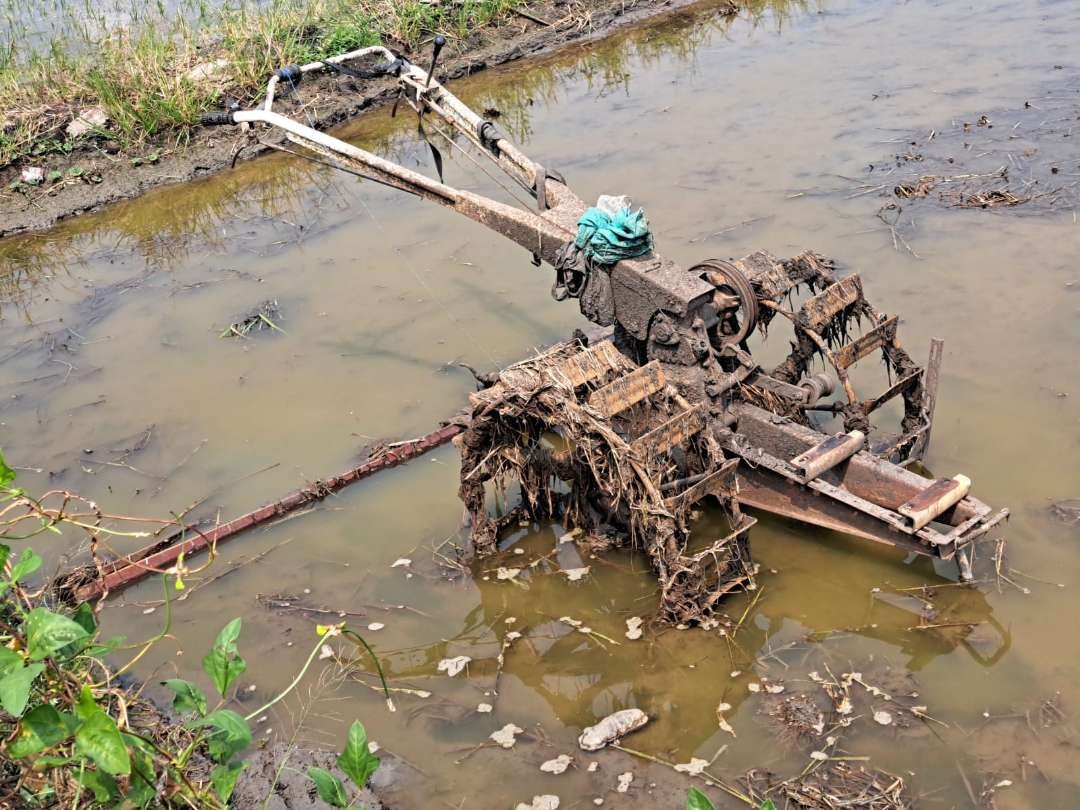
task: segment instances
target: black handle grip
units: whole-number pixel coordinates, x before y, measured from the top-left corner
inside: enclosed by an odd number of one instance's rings
[[[447,41],[445,37],[441,35],[437,35],[434,40],[432,58],[425,84],[425,88],[430,85],[439,56]]]
[[[231,125],[235,123],[232,110],[215,112],[204,113],[201,117],[201,125],[208,126]]]

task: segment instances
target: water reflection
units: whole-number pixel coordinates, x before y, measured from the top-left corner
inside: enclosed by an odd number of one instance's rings
[[[371,188],[319,164],[273,153],[204,180],[155,190],[101,212],[69,220],[46,236],[36,234],[0,241],[0,318],[13,309],[29,317],[33,295],[47,279],[66,272],[89,256],[125,252],[139,257],[149,270],[168,270],[185,264],[193,252],[226,255],[242,252],[269,254],[283,243],[271,237],[287,219],[298,242],[342,224],[355,215],[358,197]],[[742,17],[717,12],[716,0],[708,0],[643,25],[617,33],[600,48],[573,48],[534,63],[525,72],[515,67],[492,70],[454,88],[472,108],[498,117],[499,122],[520,144],[527,145],[533,137],[533,105],[556,105],[564,88],[584,85],[597,100],[615,92],[629,94],[634,78],[633,65],[639,73],[667,61],[692,76],[701,47],[745,17],[780,28],[791,15],[808,7],[806,0],[753,0]],[[378,111],[338,128],[337,135],[378,155],[433,172],[409,114],[391,119],[387,111]],[[508,69],[515,72],[514,82],[502,79]],[[443,153],[451,162],[456,157],[450,148]]]

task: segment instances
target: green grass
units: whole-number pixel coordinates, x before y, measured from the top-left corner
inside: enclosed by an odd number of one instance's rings
[[[106,31],[104,18],[89,22],[81,16],[85,8],[67,6],[68,0],[55,0],[73,18],[61,27],[69,33],[38,51],[20,52],[13,46],[0,47],[0,168],[22,158],[72,150],[64,130],[81,109],[98,106],[109,115],[108,134],[126,149],[162,135],[183,142],[204,111],[218,107],[225,96],[247,104],[259,96],[271,71],[283,65],[309,62],[368,45],[383,44],[411,51],[439,32],[460,44],[478,29],[504,17],[520,0],[445,0],[437,5],[417,0],[270,0],[259,5],[249,0],[219,11],[191,4],[168,16],[162,6],[132,7],[126,17],[136,21],[128,27]],[[220,60],[227,63],[210,83],[193,81],[186,76],[194,67]],[[10,28],[17,5],[40,0],[6,0]],[[18,30],[8,30],[13,43],[19,38]]]

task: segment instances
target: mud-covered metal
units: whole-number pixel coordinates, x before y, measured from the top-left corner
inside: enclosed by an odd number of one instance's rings
[[[274,80],[262,110],[234,113],[235,122],[269,124],[340,167],[454,209],[516,243],[555,270],[554,297],[577,300],[584,317],[611,328],[610,343],[571,342],[505,370],[473,397],[471,421],[460,440],[462,459],[461,495],[473,520],[472,536],[477,554],[490,554],[510,517],[492,518],[487,511],[488,485],[520,484],[521,506],[530,519],[555,516],[613,545],[637,544],[649,554],[661,584],[661,614],[670,621],[704,620],[727,589],[751,583],[746,536],[751,520],[738,510],[741,503],[802,521],[943,559],[955,559],[961,578],[971,578],[970,545],[1008,516],[973,498],[963,475],[935,482],[906,469],[927,452],[939,380],[941,341],[933,341],[927,370],[915,362],[898,339],[899,320],[869,303],[859,274],[839,275],[834,262],[810,251],[782,260],[762,250],[739,259],[707,259],[686,270],[654,251],[606,267],[581,261],[570,246],[586,206],[560,175],[527,156],[497,127],[477,115],[423,69],[403,61],[394,63],[402,96],[420,118],[433,117],[454,136],[470,143],[538,202],[535,211],[518,208],[443,184],[272,112]],[[707,497],[719,500],[731,517],[731,533],[695,550],[690,543],[696,503]],[[791,351],[775,368],[765,369],[751,355],[750,337],[765,339],[780,321],[791,325]],[[853,373],[858,364],[878,356],[889,378],[884,391],[858,392]],[[898,430],[886,431],[870,418],[898,399],[903,408]],[[347,58],[393,55],[369,48]],[[842,429],[824,429],[838,415]]]

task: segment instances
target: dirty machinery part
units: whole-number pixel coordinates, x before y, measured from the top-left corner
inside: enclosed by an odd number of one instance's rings
[[[583,316],[610,331],[610,342],[571,343],[500,372],[492,385],[472,396],[472,421],[462,437],[461,494],[474,521],[473,538],[478,555],[490,554],[502,524],[485,513],[484,482],[505,486],[512,477],[522,484],[522,509],[534,517],[558,515],[570,526],[596,533],[610,529],[648,552],[662,584],[662,615],[671,622],[704,619],[725,591],[751,582],[746,537],[751,520],[740,513],[739,504],[956,563],[961,579],[971,579],[971,544],[1008,516],[972,497],[964,475],[930,481],[903,466],[924,458],[932,424],[943,343],[934,340],[926,370],[914,363],[897,339],[897,318],[878,311],[865,299],[859,275],[838,278],[832,262],[810,251],[785,260],[761,251],[735,261],[708,260],[686,271],[653,251],[604,266],[589,263],[573,245],[586,206],[560,175],[527,157],[494,122],[479,117],[426,71],[376,46],[289,70],[293,85],[306,73],[357,59],[383,59],[385,72],[398,76],[399,94],[420,116],[433,115],[450,130],[437,133],[467,141],[536,200],[535,212],[514,207],[438,182],[272,111],[278,74],[271,78],[263,108],[214,116],[207,123],[226,123],[271,125],[323,162],[445,206],[501,234],[556,269],[555,298],[577,298]],[[689,522],[695,502],[708,495],[717,498],[728,511],[732,531],[700,552],[692,553]],[[777,315],[791,322],[795,337],[789,357],[768,372],[750,356],[745,339],[756,329],[764,336]],[[854,364],[879,352],[890,375],[890,387],[873,397],[859,398],[850,377]],[[904,412],[898,436],[881,436],[869,416],[899,396]],[[817,429],[813,414],[840,415],[844,430],[832,436]],[[812,294],[796,308],[790,303],[803,287]],[[844,396],[827,403],[835,378]],[[820,360],[832,373],[812,372]],[[558,492],[557,481],[568,483],[569,493]]]
[[[754,520],[742,514],[736,496],[735,459],[729,459],[708,429],[702,406],[690,403],[668,384],[659,361],[637,366],[606,340],[588,349],[575,340],[504,370],[495,384],[471,396],[472,417],[466,430],[456,439],[462,454],[461,496],[473,522],[472,537],[478,554],[494,553],[500,528],[523,517],[533,520],[556,517],[594,536],[604,535],[612,545],[632,544],[646,551],[659,578],[663,619],[677,623],[707,619],[725,593],[752,582],[747,534]],[[699,501],[711,495],[725,509],[729,532],[696,550],[690,550],[691,518]],[[504,491],[509,481],[519,482],[522,505],[499,521],[487,515],[487,482]]]

